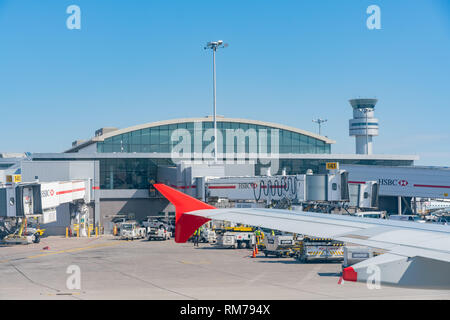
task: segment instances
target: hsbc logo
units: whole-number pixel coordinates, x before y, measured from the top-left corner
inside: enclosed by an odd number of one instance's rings
[[[51,190],[43,190],[41,193],[41,197],[43,198],[50,197],[54,196],[55,192],[53,189],[49,189]]]
[[[404,180],[400,180],[398,183],[399,185],[404,187],[408,185],[408,181]]]
[[[407,180],[401,179],[379,179],[378,181],[379,185],[390,186],[398,186],[405,187],[409,184]]]

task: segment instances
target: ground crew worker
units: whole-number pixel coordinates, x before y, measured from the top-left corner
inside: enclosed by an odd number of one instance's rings
[[[259,244],[261,235],[261,233],[260,229],[257,229],[255,232],[256,239],[256,243]]]
[[[197,229],[194,233],[194,246],[199,246],[199,229]]]

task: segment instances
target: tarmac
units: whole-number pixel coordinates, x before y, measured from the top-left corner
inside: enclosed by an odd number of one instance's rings
[[[39,244],[7,246],[0,246],[0,299],[162,299],[166,300],[179,299],[203,300],[208,299],[231,299],[242,300],[279,299],[450,299],[450,290],[431,290],[394,287],[382,285],[380,289],[371,289],[364,283],[345,282],[338,285],[341,273],[341,265],[337,263],[301,263],[291,258],[280,258],[266,257],[261,253],[255,258],[251,258],[252,250],[222,249],[206,244],[194,247],[192,243],[177,244],[173,241],[119,240],[111,236],[102,236],[98,238],[75,238],[51,237],[43,238]],[[77,281],[72,280],[79,273],[80,287],[76,287]],[[79,270],[74,275],[72,270]]]

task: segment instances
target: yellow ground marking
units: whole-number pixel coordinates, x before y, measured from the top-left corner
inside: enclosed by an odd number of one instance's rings
[[[48,293],[47,296],[68,296],[79,295],[82,293],[78,292],[70,292],[66,293],[62,292],[60,293]]]
[[[93,245],[85,247],[76,248],[63,250],[52,252],[48,252],[40,254],[27,257],[29,259],[31,259],[46,256],[53,255],[57,254],[74,252],[92,249],[97,248],[112,246],[120,244],[121,243],[104,243],[106,244],[101,244]]]
[[[181,260],[180,262],[184,264],[196,265],[203,264],[209,264],[212,262],[208,261],[196,261],[198,262],[189,261]]]

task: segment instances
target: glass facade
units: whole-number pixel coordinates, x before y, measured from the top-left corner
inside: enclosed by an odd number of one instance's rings
[[[116,157],[114,158],[102,158],[98,159],[94,158],[85,159],[69,158],[39,158],[40,161],[66,161],[89,160],[98,160],[100,168],[100,188],[104,190],[113,189],[148,189],[152,181],[157,181],[157,167],[161,165],[168,166],[175,165],[170,159],[132,158],[124,158]],[[321,159],[286,159],[280,158],[279,171],[271,174],[280,174],[284,168],[287,174],[304,174],[308,169],[312,169],[316,173],[325,173],[325,164],[328,162],[338,162],[342,165],[347,164],[374,165],[385,166],[409,166],[413,165],[414,160],[362,160],[340,159],[327,159],[326,156]],[[260,176],[263,165],[257,164],[255,167],[255,174]]]
[[[290,175],[293,174],[305,174],[308,169],[312,169],[314,173],[326,173],[326,162],[337,162],[341,165],[362,165],[385,166],[409,166],[413,165],[413,160],[363,160],[341,159],[325,159],[280,159],[279,170],[278,174],[281,173],[281,170],[286,169],[286,174]],[[261,175],[261,165],[255,166],[255,171],[256,175]]]
[[[141,158],[137,159],[133,158],[115,158],[111,159],[100,159],[100,189],[148,189],[151,183],[156,182],[157,170],[158,165],[174,165],[169,159],[153,159]]]
[[[357,126],[364,126],[369,125],[378,126],[378,123],[370,122],[367,123],[367,124],[364,122],[360,123],[352,123],[351,125],[352,127]]]
[[[240,150],[259,152],[277,152],[283,154],[291,153],[300,154],[308,153],[319,154],[323,153],[327,154],[331,153],[331,146],[323,141],[309,136],[290,131],[265,126],[243,123],[217,121],[218,130],[222,137],[222,148],[218,138],[219,147],[218,145],[219,153],[229,151],[237,152]],[[213,122],[208,121],[198,123],[190,122],[159,126],[137,130],[114,136],[97,143],[97,152],[102,153],[122,152],[127,153],[151,153],[155,152],[160,153],[170,153],[175,145],[179,143],[178,141],[172,141],[172,136],[175,130],[180,129],[184,129],[191,139],[191,151],[194,152],[194,143],[196,134],[202,138],[206,130],[213,128]],[[232,135],[240,129],[248,136],[240,140]],[[211,140],[204,138],[201,145],[203,149],[211,143]],[[250,147],[252,136],[258,139]],[[277,151],[273,146],[277,139],[278,140]],[[251,147],[257,148],[253,151]]]
[[[190,139],[191,152],[206,152],[206,147],[210,147],[213,143],[211,139],[212,135],[213,121],[204,121],[202,122],[188,122],[164,125],[141,129],[113,136],[97,143],[97,150],[98,154],[111,153],[118,153],[112,156],[106,155],[83,160],[98,160],[100,169],[100,188],[105,190],[112,189],[148,189],[151,183],[157,181],[157,171],[159,165],[174,165],[169,154],[166,158],[147,157],[128,158],[133,153],[170,153],[174,147],[178,145],[187,135]],[[395,166],[408,166],[413,164],[413,160],[363,160],[341,159],[327,159],[327,154],[331,153],[330,144],[318,139],[292,131],[267,126],[245,123],[222,121],[218,121],[219,138],[218,143],[219,154],[231,151],[235,153],[242,152],[247,153],[246,158],[249,152],[258,152],[260,156],[265,153],[271,156],[278,153],[279,164],[278,165],[279,171],[271,174],[280,174],[284,168],[287,174],[304,174],[308,169],[312,169],[315,173],[325,173],[325,162],[338,162],[342,164],[378,165]],[[282,154],[325,154],[321,159],[288,159]],[[259,162],[255,162],[255,174],[260,175],[264,166]],[[201,142],[201,150],[193,144],[197,141]],[[126,157],[121,157],[120,153],[127,153]],[[43,160],[64,160],[62,159],[39,159]]]

